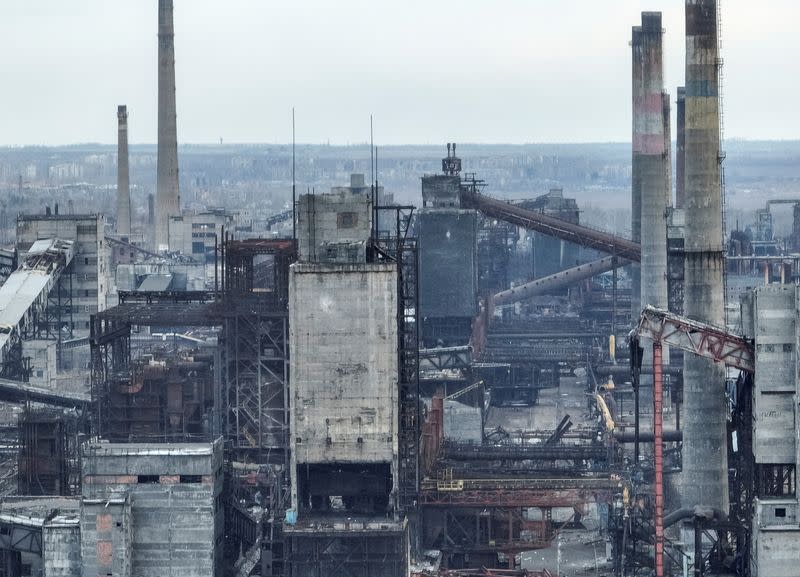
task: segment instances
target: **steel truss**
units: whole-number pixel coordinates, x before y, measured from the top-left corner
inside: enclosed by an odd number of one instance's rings
[[[233,310],[225,319],[225,382],[224,387],[226,399],[225,427],[226,435],[235,450],[248,452],[253,462],[284,464],[288,445],[288,377],[289,373],[288,318],[287,314],[252,310],[248,315]]]
[[[406,577],[408,573],[408,529],[396,530],[345,531],[339,532],[320,529],[314,531],[298,533],[285,533],[286,545],[286,577]]]
[[[376,207],[376,222],[388,222],[388,217],[380,218],[381,214],[394,213],[394,229],[376,240],[377,257],[395,261],[398,269],[398,308],[397,315],[398,337],[399,425],[398,456],[399,460],[398,503],[401,510],[408,510],[414,506],[419,488],[420,475],[419,466],[419,442],[421,431],[419,404],[419,370],[420,366],[418,302],[419,286],[418,244],[416,238],[410,236],[414,206]]]

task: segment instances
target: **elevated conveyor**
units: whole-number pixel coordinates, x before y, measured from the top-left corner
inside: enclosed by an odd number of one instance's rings
[[[462,187],[460,201],[463,208],[473,208],[490,217],[499,219],[518,226],[606,253],[628,261],[641,262],[641,248],[639,244],[625,238],[569,222],[484,195],[466,187]]]
[[[14,403],[36,402],[66,408],[85,408],[91,403],[90,394],[84,393],[62,391],[33,386],[28,383],[14,381],[6,379],[0,379],[0,401]]]
[[[49,293],[56,285],[63,272],[70,264],[74,256],[73,242],[56,239],[46,239],[34,242],[18,269],[12,273],[0,288],[0,362],[2,366],[1,375],[6,377],[21,378],[19,372],[8,367],[15,362],[13,357],[21,355],[20,345],[22,337],[27,329],[33,329],[39,314],[46,309]]]

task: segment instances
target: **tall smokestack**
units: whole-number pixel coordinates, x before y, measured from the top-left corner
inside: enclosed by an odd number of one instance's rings
[[[685,174],[686,214],[685,239],[685,314],[691,318],[720,326],[724,325],[723,259],[723,232],[722,223],[720,125],[718,83],[718,39],[717,0],[686,0]],[[685,480],[681,498],[683,507],[702,505],[728,511],[728,491],[726,409],[724,390],[725,371],[723,366],[694,355],[684,355],[684,380],[683,473]]]
[[[180,215],[180,201],[178,171],[174,48],[173,0],[159,0],[158,59],[158,140],[156,210],[155,250],[167,250],[169,243],[168,225],[170,216]]]
[[[642,43],[642,30],[640,26],[634,26],[632,30],[631,46],[632,50],[632,107],[633,111],[632,120],[632,178],[631,201],[631,239],[637,243],[641,243],[641,202],[642,198],[641,167],[637,161],[639,155],[637,151],[640,138],[640,106],[644,99]],[[631,280],[631,317],[634,323],[641,313],[641,276],[640,263],[631,263],[629,267]]]
[[[120,105],[117,112],[118,120],[118,163],[117,206],[117,211],[116,230],[117,234],[126,236],[130,235],[131,229],[130,197],[129,174],[128,133],[128,118],[127,107],[124,105]]]
[[[667,281],[666,210],[669,202],[670,188],[670,160],[668,143],[669,101],[663,90],[663,45],[662,14],[658,12],[642,12],[642,26],[635,30],[632,44],[634,81],[633,88],[633,134],[632,167],[635,180],[634,194],[640,197],[640,232],[641,254],[640,277],[640,310],[636,311],[635,321],[644,306],[650,305],[667,309]],[[662,361],[669,363],[668,355],[665,349]],[[651,362],[648,353],[645,357],[645,363]]]
[[[676,147],[676,191],[675,208],[681,209],[685,207],[685,111],[685,87],[678,87],[677,92],[677,98],[676,121],[677,126]]]

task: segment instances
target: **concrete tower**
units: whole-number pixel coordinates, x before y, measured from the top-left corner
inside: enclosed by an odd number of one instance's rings
[[[676,125],[677,125],[676,146],[676,191],[675,208],[681,209],[685,207],[685,121],[686,117],[685,112],[685,87],[678,87],[677,92]]]
[[[642,46],[642,30],[640,26],[634,26],[632,30],[631,44],[632,50],[632,107],[633,111],[632,120],[632,178],[631,201],[631,239],[637,243],[641,243],[641,170],[637,161],[637,148],[639,116],[638,111],[644,99]],[[634,323],[641,313],[641,274],[640,263],[633,262],[629,266],[631,281],[631,318]]]
[[[129,168],[127,107],[124,105],[120,105],[117,112],[118,120],[118,169],[117,200],[117,211],[116,230],[117,234],[125,236],[130,235],[131,229],[131,211],[129,177]]]
[[[159,0],[158,59],[158,144],[155,245],[156,250],[167,250],[169,243],[169,217],[180,215],[180,200],[178,170],[175,85],[173,0]]]
[[[685,190],[686,194],[685,259],[685,314],[692,318],[720,326],[724,325],[722,200],[720,182],[720,125],[718,83],[718,29],[716,0],[685,0],[686,31],[685,112]],[[726,408],[724,389],[725,370],[723,366],[693,355],[685,355],[684,371],[683,475],[686,480],[682,492],[682,506],[706,505],[728,511]]]
[[[633,153],[634,195],[639,196],[640,214],[640,229],[639,234],[642,251],[640,270],[640,307],[651,305],[661,308],[667,308],[666,260],[666,222],[665,217],[670,188],[669,179],[670,174],[666,124],[663,93],[662,16],[660,12],[642,12],[642,26],[633,35],[639,41],[632,43],[634,66],[634,73],[639,77],[634,79],[633,118]]]

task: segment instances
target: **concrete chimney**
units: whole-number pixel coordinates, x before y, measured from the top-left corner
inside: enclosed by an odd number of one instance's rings
[[[632,296],[632,314],[635,322],[644,306],[649,305],[667,308],[666,259],[666,210],[671,192],[668,142],[669,102],[664,98],[662,16],[660,12],[642,12],[641,26],[633,28],[632,35],[632,171],[632,229],[634,240],[642,244],[642,258],[637,277],[632,280],[639,286]]]
[[[118,165],[117,184],[117,208],[116,231],[118,235],[129,236],[131,231],[131,213],[129,177],[128,132],[128,118],[127,107],[124,105],[120,105],[117,112],[118,120],[118,157],[117,161]]]
[[[642,30],[640,26],[634,26],[632,30],[631,44],[632,50],[632,106],[633,110],[632,121],[632,177],[631,200],[631,239],[636,243],[641,243],[641,168],[637,160],[639,155],[637,152],[640,127],[639,109],[644,98],[642,46]],[[641,300],[641,276],[640,263],[631,263],[629,267],[631,282],[631,319],[635,323],[642,311]]]
[[[716,0],[685,0],[686,33],[685,110],[685,197],[686,216],[685,239],[685,313],[688,317],[720,326],[725,324],[724,308],[723,273],[724,268],[722,223],[720,125],[718,83],[718,29]],[[681,495],[682,507],[702,505],[728,511],[728,475],[727,464],[726,403],[724,391],[725,371],[724,366],[688,353],[684,358],[683,476],[686,480]]]
[[[677,123],[676,148],[676,191],[675,208],[681,209],[685,207],[685,87],[678,87],[677,92],[676,125]]]
[[[174,49],[173,0],[159,0],[158,57],[158,141],[155,246],[155,250],[167,250],[169,245],[169,217],[180,215],[180,201],[178,171]]]
[[[642,25],[634,30],[632,45],[633,69],[633,128],[632,143],[633,197],[639,199],[639,240],[641,244],[640,285],[638,309],[634,311],[634,323],[638,318],[642,308],[648,305],[668,309],[667,278],[666,212],[671,192],[670,180],[669,127],[669,97],[665,97],[663,75],[663,45],[662,14],[658,12],[642,12]],[[669,364],[668,350],[664,349],[663,364]],[[646,351],[644,363],[652,363],[650,352]]]

